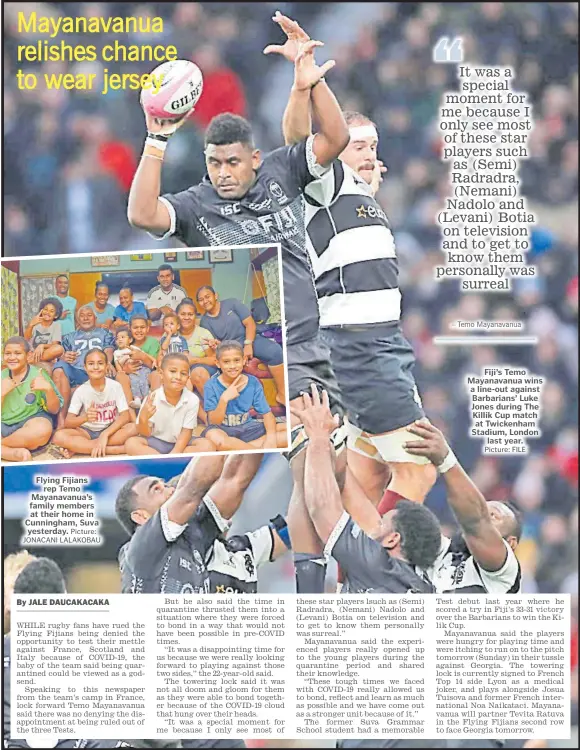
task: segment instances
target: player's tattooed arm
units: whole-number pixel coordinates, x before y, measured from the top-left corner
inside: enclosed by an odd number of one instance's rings
[[[505,563],[508,552],[500,532],[493,523],[486,499],[457,461],[453,466],[443,473],[448,495],[448,502],[456,517],[467,545],[476,562],[485,570],[494,571],[501,569]],[[408,429],[421,439],[405,443],[404,447],[409,453],[427,457],[436,466],[441,466],[448,456],[453,455],[441,431],[425,420],[420,420]]]
[[[224,465],[224,456],[199,456],[191,460],[180,477],[175,491],[167,502],[166,506],[169,520],[182,525],[186,524],[197,510],[201,501],[204,496],[220,476]]]

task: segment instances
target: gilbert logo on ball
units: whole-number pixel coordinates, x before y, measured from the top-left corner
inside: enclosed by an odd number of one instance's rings
[[[178,119],[191,111],[201,96],[203,85],[203,77],[200,68],[191,61],[183,60],[164,62],[154,70],[151,75],[157,78],[162,77],[162,82],[156,94],[153,89],[141,89],[141,103],[144,109],[150,116],[165,120]]]

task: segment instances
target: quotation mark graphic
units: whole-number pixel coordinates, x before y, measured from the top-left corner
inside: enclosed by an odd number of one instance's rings
[[[448,37],[442,37],[437,42],[433,49],[433,61],[437,63],[459,63],[463,61],[463,41],[460,37],[454,38],[450,45]]]

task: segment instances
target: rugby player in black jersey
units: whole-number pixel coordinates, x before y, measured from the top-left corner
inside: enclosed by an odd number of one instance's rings
[[[230,593],[249,594],[258,593],[258,571],[262,565],[276,560],[290,549],[290,542],[288,526],[283,516],[277,515],[266,524],[253,531],[228,536],[221,532],[207,554],[206,562],[210,581],[210,593]],[[177,487],[180,475],[169,480],[168,486]],[[219,491],[212,486],[208,494],[214,499]]]
[[[210,583],[206,558],[217,537],[229,528],[229,520],[240,505],[244,493],[253,478],[262,459],[262,454],[240,454],[227,457],[219,456],[202,456],[192,460],[181,475],[176,489],[156,477],[139,475],[126,482],[119,492],[116,502],[117,518],[131,536],[131,540],[120,550],[119,557],[123,593],[210,593]]]
[[[339,390],[330,364],[330,353],[319,333],[318,303],[305,242],[303,193],[307,185],[316,179],[348,143],[349,133],[338,103],[324,80],[324,74],[335,64],[332,60],[319,67],[314,62],[314,49],[320,42],[309,41],[296,54],[294,87],[312,92],[312,102],[319,125],[319,133],[292,146],[278,148],[263,158],[255,146],[250,124],[243,118],[229,114],[218,115],[210,123],[205,134],[205,155],[207,174],[201,183],[174,195],[161,195],[161,175],[164,154],[170,137],[183,122],[159,122],[145,114],[148,135],[140,164],[135,175],[129,196],[128,215],[130,223],[159,238],[175,236],[187,246],[232,245],[281,242],[288,359],[289,399],[294,400],[314,382],[328,392],[334,414],[342,412]],[[294,481],[293,494],[300,500],[303,494],[304,457],[292,462]],[[298,582],[303,574],[308,579],[319,571],[308,555],[295,560]],[[294,424],[293,444],[298,448],[305,435],[299,425]],[[308,580],[299,590],[308,591],[313,584]],[[334,440],[338,444],[341,438],[335,433]]]

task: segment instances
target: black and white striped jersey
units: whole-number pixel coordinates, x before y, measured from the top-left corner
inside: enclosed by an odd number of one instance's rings
[[[305,186],[307,247],[314,274],[319,305],[321,327],[397,322],[400,318],[401,297],[398,285],[398,267],[394,238],[386,214],[372,195],[370,186],[351,168],[338,159],[323,174]]]

